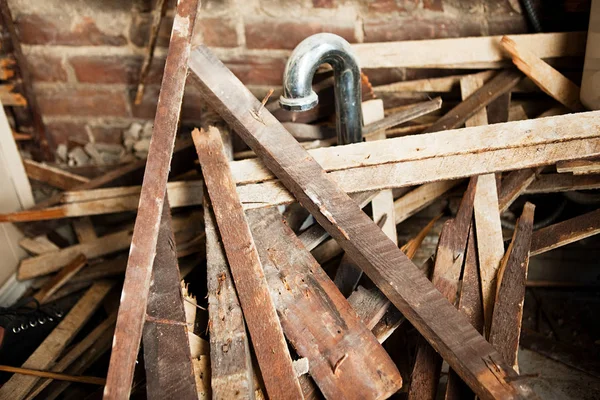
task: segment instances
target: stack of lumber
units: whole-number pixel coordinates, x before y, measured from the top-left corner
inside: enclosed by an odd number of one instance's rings
[[[42,304],[77,294],[78,302],[23,365],[4,369],[14,373],[0,389],[0,399],[51,398],[95,392],[110,400],[145,394],[150,398],[380,399],[400,393],[411,399],[462,398],[503,399],[538,398],[530,383],[537,375],[519,374],[518,355],[527,286],[565,284],[551,278],[528,281],[529,258],[600,233],[600,211],[594,189],[599,189],[600,112],[583,112],[577,86],[545,61],[581,55],[583,37],[580,33],[530,35],[355,45],[362,67],[462,68],[473,72],[366,88],[363,106],[365,143],[335,146],[330,78],[315,84],[322,100],[314,113],[294,114],[281,110],[267,96],[261,104],[206,46],[190,49],[197,0],[180,0],[178,5],[148,158],[89,178],[43,164],[27,164],[30,177],[63,190],[30,210],[0,215],[0,221],[16,223],[29,236],[20,245],[32,255],[21,262],[17,278],[31,281],[30,294]],[[178,135],[178,120],[188,67],[212,112],[203,127]],[[232,149],[232,136],[237,134],[249,147]],[[553,195],[553,204],[544,204],[546,195]]]

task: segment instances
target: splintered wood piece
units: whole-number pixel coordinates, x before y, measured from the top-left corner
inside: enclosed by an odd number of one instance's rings
[[[246,213],[261,259],[271,294],[285,334],[299,355],[308,359],[310,374],[326,398],[343,399],[386,398],[401,388],[402,379],[392,360],[367,328],[350,308],[348,303],[322,269],[289,228],[283,223],[281,214],[274,208],[258,210],[251,210]]]
[[[504,253],[504,249],[498,202],[498,194],[495,174],[486,174],[479,177],[475,193],[474,208],[475,225],[481,271],[482,284],[484,299],[484,307],[487,326],[489,327],[494,300],[494,294],[496,273]],[[461,80],[461,90],[463,102],[467,101],[483,88],[481,80],[467,76]],[[485,107],[465,122],[467,127],[487,125],[487,113]]]
[[[525,194],[551,193],[580,190],[585,190],[600,189],[600,176],[596,175],[588,175],[577,176],[565,174],[542,174],[525,190]]]
[[[558,173],[571,173],[575,175],[579,175],[596,174],[600,173],[600,160],[571,160],[569,161],[562,161],[556,164],[556,169]]]
[[[292,362],[277,314],[269,290],[261,262],[240,202],[224,151],[219,131],[211,126],[208,131],[193,130],[192,135],[196,147],[208,193],[212,204],[216,222],[231,271],[233,279],[255,351],[268,395],[273,398],[303,398],[300,386],[293,370]]]
[[[209,321],[210,333],[211,385],[213,397],[223,399],[231,398],[238,394],[240,398],[253,398],[254,391],[252,363],[249,344],[244,319],[237,294],[229,270],[222,244],[217,231],[215,219],[209,200],[205,197],[204,209],[207,253],[207,276]]]
[[[58,290],[66,283],[87,264],[87,259],[83,254],[79,254],[74,258],[53,277],[33,296],[39,303],[43,304]]]
[[[580,88],[555,69],[539,58],[534,52],[528,49],[536,49],[536,45],[529,46],[517,44],[511,37],[503,36],[500,42],[503,49],[510,54],[515,65],[537,85],[546,93],[568,108],[574,111],[583,111],[584,108],[579,99]]]
[[[197,399],[197,394],[189,342],[187,325],[180,285],[180,275],[168,199],[165,197],[162,213],[152,274],[152,278],[148,298],[146,317],[143,333],[143,344],[147,386],[146,391],[149,399],[163,399],[171,397],[181,399]]]
[[[522,194],[524,193],[535,180],[538,171],[534,168],[521,170],[512,171],[502,180],[501,189],[498,195],[499,213],[506,211],[511,204]]]
[[[474,232],[474,226],[472,222],[471,224],[466,252],[458,307],[461,312],[465,314],[474,328],[479,332],[483,334],[484,322],[483,305],[480,284],[479,270]],[[449,370],[445,396],[445,400],[458,400],[470,398],[474,398],[474,394],[470,389],[458,376],[453,370]]]
[[[59,373],[63,372],[77,360],[89,349],[107,332],[108,332],[112,338],[112,333],[116,321],[117,313],[115,312],[109,316],[95,328],[83,339],[69,350],[51,369],[51,371]],[[26,398],[26,400],[32,400],[42,392],[52,382],[51,378],[38,383],[33,391],[32,390]]]
[[[93,224],[90,217],[84,217],[73,220],[72,225],[76,235],[79,243],[84,243],[94,241],[99,237],[96,234]]]
[[[505,362],[509,363],[518,372],[517,358],[523,313],[528,266],[532,235],[534,213],[535,205],[526,202],[521,216],[517,222],[511,242],[498,272],[498,287],[489,338],[490,342],[502,356]]]
[[[68,172],[58,168],[30,160],[24,159],[23,162],[27,175],[31,179],[46,183],[60,189],[67,190],[90,181],[90,179],[85,177]]]
[[[79,300],[54,329],[29,357],[22,366],[22,368],[41,370],[45,370],[51,367],[71,341],[100,305],[102,300],[112,287],[112,283],[102,282],[98,282],[91,287]],[[8,398],[18,400],[24,398],[40,379],[39,377],[24,375],[13,375],[0,389],[0,398]]]
[[[531,253],[532,256],[537,255],[600,233],[600,209],[560,222],[535,231],[532,236]]]
[[[423,274],[358,206],[324,171],[320,166],[281,125],[267,110],[263,110],[257,120],[254,115],[261,104],[226,67],[203,45],[194,50],[189,66],[197,76],[204,98],[236,131],[297,198],[300,202],[335,239],[379,288],[473,389],[482,399],[535,397],[531,390],[521,382],[511,380],[517,374],[507,364],[503,363],[498,353],[479,334],[469,323],[435,288]],[[494,369],[490,369],[488,364],[490,357],[496,361]],[[247,321],[253,320],[249,315]]]
[[[474,69],[495,68],[501,68],[507,65],[503,61],[506,57],[499,45],[501,36],[489,36],[485,37],[472,37],[390,42],[356,44],[352,45],[353,49],[358,57],[361,68],[398,68],[402,67],[419,68],[470,68]],[[541,58],[551,58],[573,56],[583,56],[585,52],[586,32],[571,32],[569,33],[546,33],[515,35],[510,35],[517,43],[526,47],[535,49],[537,56]]]
[[[446,221],[440,235],[432,278],[432,283],[451,304],[456,303],[460,277],[466,251],[470,225],[473,215],[474,201],[478,178],[473,176],[470,181],[467,189],[464,194],[456,216],[453,220]],[[409,399],[424,399],[435,398],[441,370],[442,360],[433,348],[426,341],[421,341],[418,347],[409,390]]]
[[[177,4],[158,102],[153,131],[144,176],[136,220],[132,237],[127,269],[123,286],[119,311],[115,332],[115,342],[111,354],[104,397],[113,400],[129,398],[135,365],[144,324],[153,265],[167,183],[187,75],[187,66],[199,0],[180,0]]]
[[[456,128],[460,126],[493,101],[516,86],[522,78],[522,74],[516,71],[510,70],[501,72],[487,83],[474,92],[446,114],[430,127],[426,129],[423,133],[429,133]],[[478,79],[483,83],[481,78],[476,77],[472,79]]]

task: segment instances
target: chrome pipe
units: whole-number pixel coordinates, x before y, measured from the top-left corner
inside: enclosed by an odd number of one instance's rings
[[[338,144],[348,144],[362,141],[362,117],[361,104],[362,100],[360,71],[356,58],[350,45],[346,40],[337,35],[329,33],[319,33],[306,38],[295,48],[286,65],[283,78],[283,93],[279,100],[282,108],[291,111],[303,111],[310,110],[318,104],[318,97],[312,88],[312,81],[317,68],[322,64],[326,63],[332,66],[334,73],[334,83],[335,105],[337,120],[336,127]]]

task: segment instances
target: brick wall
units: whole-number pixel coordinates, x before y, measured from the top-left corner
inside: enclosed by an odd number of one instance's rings
[[[31,65],[35,81],[34,86],[49,133],[57,143],[64,143],[70,135],[87,141],[92,135],[98,142],[121,142],[121,131],[133,122],[153,119],[172,21],[174,2],[170,3],[160,31],[158,45],[142,105],[133,105],[133,97],[149,31],[152,5],[140,0],[9,0],[24,52]],[[526,32],[527,27],[523,17],[511,5],[519,2],[505,0],[203,0],[196,29],[195,43],[207,43],[242,81],[259,92],[267,86],[279,85],[286,60],[291,50],[305,37],[318,32],[332,32],[342,36],[352,43],[483,35]],[[182,119],[185,124],[199,120],[199,94],[189,84],[185,96]],[[411,73],[398,69],[386,71],[366,71],[376,83],[411,78]]]

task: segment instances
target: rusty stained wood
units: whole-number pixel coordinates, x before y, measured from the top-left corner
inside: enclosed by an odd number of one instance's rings
[[[197,399],[197,393],[191,354],[188,338],[188,330],[180,284],[180,274],[169,206],[168,197],[165,196],[158,236],[147,305],[146,320],[143,331],[144,364],[146,371],[146,390],[148,398],[157,400],[171,397],[179,399]]]
[[[534,256],[600,233],[600,209],[569,219],[537,230],[532,234],[531,255]]]
[[[106,399],[129,399],[136,360],[141,339],[147,306],[148,295],[164,199],[187,75],[187,64],[190,52],[192,35],[199,3],[198,0],[180,0],[177,5],[158,103],[151,142],[145,170],[137,216],[134,229],[115,332],[115,339],[110,361],[104,395]]]
[[[497,350],[506,362],[512,365],[514,369],[518,371],[517,357],[521,330],[530,249],[531,245],[534,214],[535,206],[529,202],[524,205],[522,216],[517,221],[512,240],[504,257],[498,273],[498,287],[489,337],[489,341]]]
[[[479,111],[483,109],[490,103],[516,86],[522,78],[522,74],[516,71],[510,70],[502,72],[468,96],[468,97],[456,106],[430,127],[426,129],[423,133],[428,133],[457,128],[464,124],[468,119],[472,117]],[[475,78],[484,82],[479,76]]]
[[[432,277],[432,283],[451,304],[455,304],[457,300],[460,276],[462,272],[470,226],[473,214],[475,194],[478,186],[478,177],[472,177],[464,194],[455,219],[446,221],[440,235]],[[409,399],[431,399],[435,398],[441,370],[442,360],[433,348],[426,341],[421,341],[417,349],[415,364],[412,372],[409,390]]]
[[[526,189],[525,194],[549,193],[562,192],[568,191],[583,190],[600,189],[600,176],[594,175],[585,175],[579,176],[564,174],[543,174],[538,176],[536,180]]]
[[[268,287],[262,265],[239,199],[224,151],[219,131],[211,126],[207,131],[194,130],[192,134],[202,169],[204,179],[214,212],[216,224],[218,228],[236,289],[245,318],[268,395],[273,398],[303,398],[300,386],[294,372],[291,359]]]
[[[536,176],[539,171],[534,168],[519,170],[510,172],[506,177],[502,179],[501,188],[498,194],[498,200],[499,210],[501,213],[507,210],[510,205],[522,194],[524,193],[535,180]]]
[[[546,93],[568,108],[573,111],[583,111],[584,108],[579,99],[580,88],[555,69],[542,60],[534,53],[535,47],[528,48],[527,46],[517,44],[511,37],[503,36],[500,42],[501,47],[511,56],[514,64],[537,85]]]
[[[381,230],[325,173],[319,165],[280,124],[266,109],[256,116],[260,103],[226,67],[204,46],[200,46],[194,51],[190,61],[190,67],[197,76],[204,98],[235,130],[319,222],[351,256],[379,288],[476,392],[482,399],[537,397],[526,385],[512,379],[516,374],[512,368],[500,360],[492,370],[486,360],[500,358],[499,354],[470,325],[467,319],[451,305]]]
[[[343,399],[386,398],[401,388],[402,379],[394,363],[372,334],[351,309],[349,304],[322,269],[289,228],[283,223],[281,214],[274,208],[258,210],[251,210],[246,213],[263,266],[271,294],[285,334],[299,356],[308,358],[310,374],[326,398]]]

